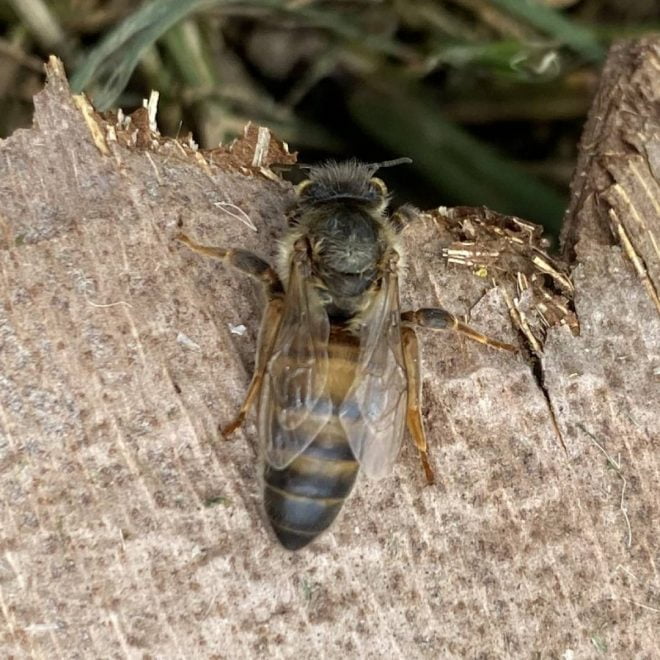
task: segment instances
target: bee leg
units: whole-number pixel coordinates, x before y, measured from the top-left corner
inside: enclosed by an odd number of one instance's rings
[[[277,331],[282,317],[283,305],[283,299],[279,297],[271,300],[268,304],[264,313],[259,334],[258,349],[254,373],[244,400],[235,418],[221,429],[222,435],[226,437],[238,428],[244,421],[246,416],[259,394],[265,371],[271,355]]]
[[[249,275],[263,284],[270,299],[283,294],[283,287],[275,270],[266,262],[249,251],[237,248],[228,248],[200,245],[185,234],[179,233],[175,238],[197,253],[223,261],[228,265]]]
[[[420,211],[417,208],[410,204],[404,204],[395,210],[389,218],[389,222],[397,234],[402,232],[405,228],[418,219]]]
[[[462,333],[471,340],[496,348],[513,352],[518,352],[517,348],[511,345],[490,337],[472,328],[444,309],[438,308],[426,308],[418,310],[406,312],[402,314],[401,319],[404,324],[413,324],[425,328],[436,330],[451,330]]]
[[[248,251],[240,249],[205,246],[197,243],[181,232],[175,238],[194,251],[203,255],[218,259],[260,281],[266,290],[268,302],[262,321],[259,335],[258,348],[254,373],[244,400],[235,418],[220,430],[224,437],[229,435],[241,425],[259,393],[268,361],[272,352],[276,334],[281,320],[283,308],[283,286],[277,274],[269,264],[257,256]]]
[[[408,386],[407,409],[407,426],[414,442],[419,452],[428,485],[435,483],[434,475],[428,459],[428,448],[421,413],[421,383],[418,341],[414,328],[403,326],[402,333],[403,355],[407,374]]]

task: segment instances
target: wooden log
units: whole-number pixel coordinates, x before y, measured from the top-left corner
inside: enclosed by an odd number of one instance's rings
[[[200,153],[190,141],[159,137],[146,110],[127,118],[98,116],[83,97],[72,97],[60,62],[50,59],[46,89],[36,97],[33,129],[18,131],[0,144],[0,642],[3,657],[103,657],[116,652],[127,657],[546,657],[657,656],[660,609],[658,558],[660,471],[658,461],[660,331],[658,321],[658,104],[660,39],[621,43],[612,52],[585,132],[564,234],[565,263],[550,260],[535,226],[482,209],[435,209],[407,233],[408,269],[402,295],[404,309],[442,304],[485,332],[521,346],[517,357],[465,341],[457,336],[422,333],[425,415],[438,484],[426,488],[415,450],[406,445],[391,479],[361,482],[332,531],[298,554],[286,553],[270,538],[262,521],[253,421],[230,442],[218,437],[218,425],[231,419],[250,379],[262,300],[253,285],[173,241],[180,227],[206,243],[243,246],[271,259],[292,193],[289,185],[272,178],[268,165],[291,158],[270,133],[252,126],[233,148]]]

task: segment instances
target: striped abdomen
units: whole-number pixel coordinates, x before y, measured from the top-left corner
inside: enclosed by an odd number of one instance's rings
[[[277,537],[286,549],[295,550],[304,547],[330,526],[352,490],[359,468],[339,419],[334,415],[306,449],[284,469],[278,470],[269,465],[264,466],[264,505],[267,517]],[[328,387],[335,413],[344,399],[353,381],[359,346],[356,339],[338,330],[332,330],[328,348],[329,370]]]

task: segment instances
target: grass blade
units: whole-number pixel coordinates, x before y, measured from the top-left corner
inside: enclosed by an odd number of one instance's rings
[[[527,0],[492,0],[493,4],[498,6],[512,15],[516,16],[544,33],[553,37],[582,55],[586,60],[598,62],[604,59],[605,53],[592,31],[571,21],[555,10],[539,1]]]
[[[72,88],[77,91],[81,91],[93,82],[100,87],[94,95],[95,106],[102,111],[109,108],[124,88],[144,51],[176,23],[198,10],[217,4],[223,0],[155,0],[132,14],[107,35],[97,47],[92,50],[81,67],[76,71],[71,80]]]

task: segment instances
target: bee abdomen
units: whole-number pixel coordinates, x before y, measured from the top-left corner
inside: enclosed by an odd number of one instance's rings
[[[343,433],[327,433],[325,429],[291,464],[281,470],[266,465],[264,472],[264,504],[267,516],[276,535],[286,549],[295,550],[304,547],[330,526],[336,517],[353,487],[359,467]]]

